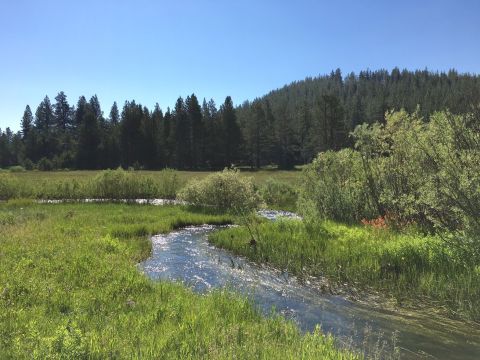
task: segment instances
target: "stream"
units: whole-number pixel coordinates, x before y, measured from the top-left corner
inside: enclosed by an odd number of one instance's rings
[[[318,323],[323,331],[333,334],[336,338],[339,346],[361,352],[370,357],[384,358],[391,356],[394,342],[403,359],[431,358],[436,359],[480,359],[480,330],[472,325],[427,314],[417,311],[391,311],[347,300],[343,297],[325,294],[312,284],[299,282],[295,277],[263,265],[259,265],[225,250],[214,247],[208,241],[208,234],[222,227],[218,226],[205,225],[186,228],[166,234],[152,237],[153,252],[150,258],[139,264],[139,268],[149,277],[155,280],[179,281],[201,293],[217,288],[226,287],[249,297],[256,306],[266,315],[271,314],[272,309],[297,323],[302,331],[313,331]],[[280,214],[271,210],[261,215],[273,220]],[[283,212],[279,215],[296,217],[294,214]]]

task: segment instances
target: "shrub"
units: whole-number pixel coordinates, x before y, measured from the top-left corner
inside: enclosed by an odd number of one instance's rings
[[[44,157],[40,159],[37,165],[39,170],[44,171],[50,171],[54,169],[54,165],[52,161],[47,158]]]
[[[23,161],[23,167],[27,170],[33,170],[35,168],[35,164],[29,159],[28,158]]]
[[[9,169],[10,172],[22,172],[26,171],[24,167],[19,165],[15,165],[17,166],[11,166]]]
[[[389,226],[400,228],[414,224],[425,232],[436,232],[444,234],[448,244],[464,259],[474,263],[480,254],[480,140],[480,112],[462,115],[454,115],[448,112],[440,112],[430,116],[430,122],[424,122],[417,111],[411,115],[404,111],[386,113],[386,124],[361,125],[354,130],[355,150],[346,149],[336,152],[321,153],[305,170],[301,187],[299,208],[305,216],[327,218],[343,221],[384,218]]]
[[[14,177],[7,173],[1,172],[0,175],[0,200],[7,200],[14,197],[18,196],[18,181],[16,181]]]
[[[221,172],[214,173],[201,180],[193,180],[179,192],[178,198],[195,206],[202,206],[213,207],[220,210],[247,211],[251,211],[260,205],[259,197],[255,190],[252,178],[248,177],[242,177],[237,169],[231,170],[226,169]]]
[[[298,209],[305,217],[313,219],[321,218],[326,219],[332,219],[349,222],[358,221],[364,218],[373,218],[377,215],[369,197],[360,154],[350,149],[345,149],[337,152],[329,151],[318,155],[311,164],[304,169],[301,186]]]

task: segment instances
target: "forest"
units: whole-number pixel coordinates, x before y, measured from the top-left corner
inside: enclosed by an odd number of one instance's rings
[[[134,101],[125,101],[122,110],[115,101],[107,115],[102,109],[99,98],[95,95],[88,100],[82,95],[74,105],[70,104],[65,93],[60,91],[52,102],[46,95],[34,112],[28,104],[21,118],[21,130],[15,133],[9,128],[0,131],[0,168],[20,166],[26,169],[52,170],[57,169],[100,169],[115,168],[156,169],[169,168],[199,170],[208,169],[218,170],[232,165],[259,168],[266,165],[276,165],[282,169],[291,169],[296,164],[310,163],[319,152],[353,147],[351,133],[357,125],[377,123],[384,124],[387,111],[404,109],[409,113],[415,112],[426,121],[434,112],[447,109],[455,114],[466,113],[480,102],[480,76],[470,74],[461,74],[454,70],[448,72],[412,71],[395,69],[389,72],[385,70],[372,71],[368,70],[343,76],[339,69],[328,74],[292,83],[252,101],[247,101],[236,107],[229,95],[218,108],[213,99],[200,101],[195,94],[179,98],[173,107],[162,110],[157,103],[152,110]]]

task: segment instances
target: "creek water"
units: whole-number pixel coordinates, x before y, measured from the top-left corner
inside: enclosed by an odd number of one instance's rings
[[[475,326],[415,311],[391,311],[382,309],[377,306],[347,300],[341,296],[327,295],[312,283],[301,282],[295,277],[263,265],[259,265],[209,244],[208,234],[222,227],[205,225],[186,228],[166,234],[152,237],[153,252],[150,258],[139,264],[140,269],[152,279],[159,280],[179,281],[199,292],[203,293],[215,288],[225,287],[250,297],[253,303],[263,312],[268,315],[275,311],[294,321],[303,331],[313,331],[318,323],[324,332],[333,334],[341,346],[364,353],[368,357],[377,355],[377,358],[385,358],[392,354],[394,343],[404,359],[428,358],[449,359],[480,359],[480,330]],[[274,220],[278,214],[270,211],[262,215]],[[282,213],[281,215],[294,216],[294,214]]]

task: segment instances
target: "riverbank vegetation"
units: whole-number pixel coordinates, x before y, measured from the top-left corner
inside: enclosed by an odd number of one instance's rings
[[[201,180],[193,180],[177,194],[179,199],[193,206],[202,207],[210,207],[220,211],[227,211],[231,210],[244,213],[254,211],[260,204],[260,198],[255,188],[251,177],[240,177],[240,172],[237,170],[231,170],[225,169],[224,171],[212,174]]]
[[[43,200],[52,199],[78,200],[87,199],[151,199],[155,198],[170,199],[176,198],[178,192],[189,183],[201,180],[215,172],[198,172],[167,169],[159,171],[138,171],[132,170],[126,171],[121,169],[100,171],[54,171],[50,172],[32,171],[22,171],[0,171],[0,200],[27,198]],[[258,190],[265,203],[273,207],[278,206],[279,200],[282,206],[295,207],[297,197],[295,192],[296,184],[301,174],[301,170],[285,171],[267,168],[259,171],[251,171],[247,169],[242,169],[236,174],[242,178],[251,178],[256,191]],[[284,189],[289,189],[289,195],[285,195]]]
[[[214,245],[231,250],[252,260],[270,265],[307,280],[311,276],[326,278],[329,282],[323,285],[323,291],[330,293],[344,293],[355,300],[367,296],[369,291],[382,292],[387,298],[392,297],[397,305],[411,307],[429,307],[449,316],[477,321],[480,321],[480,268],[476,266],[468,266],[450,250],[444,246],[443,240],[437,236],[426,236],[416,233],[399,233],[395,231],[360,225],[347,225],[330,221],[317,222],[314,227],[297,220],[282,220],[274,223],[264,222],[246,227],[233,228],[210,234],[209,239]],[[252,237],[256,240],[252,244]]]
[[[326,337],[319,332],[302,335],[296,326],[278,316],[263,318],[246,299],[222,290],[205,295],[199,295],[179,284],[150,281],[136,269],[135,264],[150,254],[151,248],[148,235],[168,231],[185,225],[209,223],[224,224],[233,220],[230,216],[210,215],[189,212],[177,206],[156,207],[141,205],[111,204],[38,204],[25,200],[14,200],[0,205],[0,358],[64,359],[117,358],[293,358],[354,359],[354,355],[336,350],[331,337]]]
[[[212,235],[211,240],[214,244],[231,249],[258,261],[267,262],[300,275],[326,275],[337,282],[384,290],[395,297],[399,303],[426,303],[446,310],[453,316],[479,321],[480,295],[480,147],[479,114],[475,112],[461,116],[447,112],[435,113],[426,123],[417,111],[411,114],[402,111],[387,113],[385,124],[361,125],[353,134],[356,148],[322,153],[305,169],[300,185],[298,209],[304,217],[304,223],[248,224],[246,228],[231,229]]]

